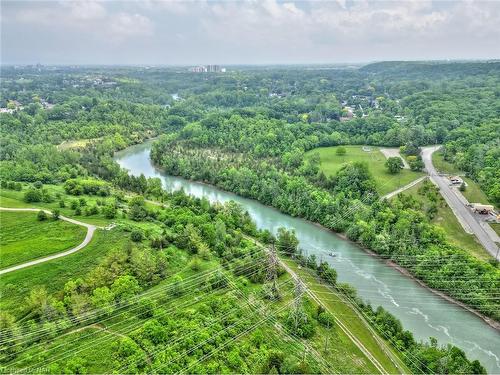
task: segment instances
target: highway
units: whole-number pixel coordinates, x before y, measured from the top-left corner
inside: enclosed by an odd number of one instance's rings
[[[432,163],[432,154],[442,146],[436,146],[422,147],[422,158],[426,169],[432,182],[439,187],[441,194],[459,221],[466,231],[475,235],[481,244],[494,258],[497,256],[498,246],[490,237],[486,231],[475,218],[468,207],[466,207],[462,201],[452,189],[449,184],[449,180],[445,177],[439,176],[435,168]]]

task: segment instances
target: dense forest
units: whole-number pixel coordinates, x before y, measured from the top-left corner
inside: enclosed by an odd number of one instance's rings
[[[476,361],[469,361],[458,347],[416,341],[397,319],[381,308],[375,309],[358,298],[350,286],[337,283],[334,269],[300,254],[293,233],[282,230],[276,239],[267,231],[259,231],[237,204],[217,205],[179,193],[165,193],[159,180],[131,176],[112,159],[113,152],[157,136],[150,158],[170,174],[207,182],[291,214],[317,222],[404,266],[417,278],[499,321],[500,270],[497,263],[478,260],[448,241],[412,199],[401,195],[390,201],[380,200],[371,171],[362,163],[347,163],[332,177],[320,172],[318,157],[304,155],[318,147],[354,144],[380,146],[402,146],[409,152],[427,144],[443,143],[445,157],[479,183],[492,202],[500,205],[500,63],[392,63],[372,64],[362,68],[229,68],[226,73],[194,74],[182,68],[34,67],[3,67],[0,103],[0,173],[3,201],[51,208],[54,221],[61,214],[106,223],[120,220],[118,234],[103,242],[103,249],[118,243],[78,271],[78,277],[56,283],[38,282],[44,275],[20,282],[11,274],[2,279],[1,362],[7,368],[45,367],[52,373],[118,372],[275,373],[333,372],[328,362],[342,372],[375,373],[360,353],[353,361],[346,353],[353,349],[341,340],[332,316],[312,300],[296,291],[292,281],[280,266],[270,284],[267,255],[255,242],[276,246],[282,256],[295,260],[356,305],[373,322],[373,328],[402,354],[405,365],[415,373],[481,373],[486,370]],[[94,325],[105,354],[91,359],[56,351],[60,346],[90,345],[82,326]],[[123,329],[109,343],[100,322],[102,318]],[[63,337],[69,331],[80,335],[80,345]],[[327,336],[338,346],[318,351]],[[173,347],[163,348],[176,336],[181,338]],[[267,311],[273,320],[265,320],[257,312]],[[124,316],[133,321],[132,328],[123,323]],[[281,284],[281,296],[275,293],[276,282]],[[173,313],[176,303],[186,307]],[[48,354],[55,356],[46,367]],[[240,343],[231,339],[242,336]]]

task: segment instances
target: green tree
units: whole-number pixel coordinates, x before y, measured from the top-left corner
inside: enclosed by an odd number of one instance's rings
[[[299,242],[297,238],[294,230],[288,230],[282,227],[278,229],[276,245],[279,251],[281,251],[288,255],[293,255],[297,253],[298,249],[298,244]]]
[[[115,296],[108,287],[95,288],[92,294],[91,300],[94,307],[98,309],[102,309],[104,313],[108,315],[112,313],[114,308],[114,300]]]
[[[117,278],[113,283],[111,287],[111,291],[115,297],[118,302],[122,302],[130,298],[140,291],[141,289],[137,280],[135,277],[129,275],[125,275]]]
[[[342,146],[338,146],[335,151],[337,156],[345,156],[347,152],[346,148]]]
[[[26,191],[24,195],[24,201],[28,203],[39,202],[42,200],[42,194],[41,190],[37,189],[30,189]]]
[[[402,168],[404,167],[403,162],[400,157],[388,157],[385,163],[386,168],[388,169],[389,173],[394,174],[400,173]]]
[[[52,217],[54,220],[58,220],[60,217],[60,210],[58,209],[54,209],[52,212]]]
[[[130,236],[132,241],[137,242],[141,242],[143,239],[144,238],[142,230],[138,229],[133,229]]]
[[[39,221],[43,221],[47,220],[47,215],[45,211],[41,210],[39,212],[38,210],[37,218]]]

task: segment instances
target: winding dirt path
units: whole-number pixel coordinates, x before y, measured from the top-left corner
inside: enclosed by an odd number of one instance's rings
[[[23,263],[0,270],[0,275],[12,272],[21,269],[42,263],[69,255],[74,253],[82,249],[90,242],[93,237],[95,230],[100,227],[78,221],[64,216],[60,216],[59,219],[78,225],[83,226],[87,228],[87,233],[84,239],[80,244],[75,247],[65,251],[31,261]],[[52,211],[37,209],[39,208],[8,208],[0,207],[1,211],[35,212],[42,211],[50,215]]]

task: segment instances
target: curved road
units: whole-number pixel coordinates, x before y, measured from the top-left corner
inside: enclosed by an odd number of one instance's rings
[[[86,246],[91,240],[97,227],[93,225],[81,222],[64,216],[60,216],[59,219],[78,225],[83,226],[87,228],[87,233],[82,243],[75,247],[66,251],[58,253],[31,261],[20,264],[7,268],[0,270],[0,275],[4,274],[24,268],[49,261],[55,259],[67,256],[80,250]],[[41,210],[36,208],[8,208],[0,207],[0,210],[5,211],[26,211],[37,212]],[[48,214],[51,214],[51,212],[46,210],[42,210]]]
[[[442,146],[438,145],[437,146],[422,147],[422,158],[428,173],[432,182],[438,186],[441,194],[463,227],[466,232],[473,233],[477,238],[483,247],[495,258],[498,252],[498,245],[491,239],[489,235],[476,219],[471,212],[452,189],[447,178],[439,175],[432,163],[432,154]]]

